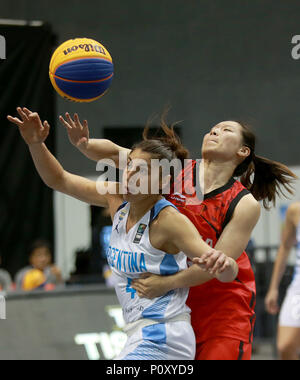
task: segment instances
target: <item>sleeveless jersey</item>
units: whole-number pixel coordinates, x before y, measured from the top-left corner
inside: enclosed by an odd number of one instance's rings
[[[124,319],[126,323],[134,322],[143,318],[165,321],[182,313],[190,313],[190,309],[186,306],[186,302],[189,289],[179,289],[171,291],[165,295],[151,300],[144,298],[139,298],[136,292],[131,286],[132,280],[139,277],[143,273],[151,273],[159,275],[171,275],[187,268],[187,257],[181,252],[175,255],[168,254],[153,247],[150,242],[149,235],[149,228],[152,221],[159,215],[160,211],[166,207],[170,206],[175,208],[172,204],[164,199],[156,203],[154,207],[141,218],[139,222],[135,225],[126,234],[126,228],[127,220],[130,209],[130,203],[124,203],[119,209],[114,217],[113,225],[110,243],[107,253],[108,262],[112,270],[117,296],[122,307]]]
[[[246,252],[243,252],[237,261],[239,272],[237,279],[230,283],[222,283],[215,278],[202,285],[191,288],[187,302],[192,311],[191,315],[193,328],[195,332],[197,344],[217,336],[233,338],[245,342],[252,342],[253,336],[253,328],[255,320],[255,297],[256,291],[254,274]],[[196,186],[199,169],[197,161],[191,161],[177,178],[173,187],[173,192],[166,198],[171,202],[185,215],[191,220],[198,230],[203,240],[212,247],[215,246],[223,230],[230,221],[236,206],[243,196],[250,193],[242,184],[232,178],[226,185],[205,195],[203,201],[196,203],[188,200],[196,196]],[[177,191],[178,185],[184,190],[181,194]]]

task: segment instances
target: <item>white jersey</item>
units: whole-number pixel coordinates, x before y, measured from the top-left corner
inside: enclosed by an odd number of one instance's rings
[[[300,328],[300,223],[297,228],[297,254],[294,273],[292,281],[288,288],[285,296],[284,301],[281,307],[279,318],[279,325],[282,326],[289,327]]]
[[[127,220],[130,209],[130,203],[124,203],[115,214],[110,243],[107,254],[108,262],[113,272],[115,288],[118,298],[123,310],[124,321],[128,324],[143,319],[143,318],[162,321],[166,321],[183,313],[190,313],[190,309],[186,305],[186,301],[189,289],[178,289],[171,291],[165,295],[151,300],[144,298],[139,298],[136,292],[131,286],[132,280],[140,277],[141,273],[151,273],[159,275],[170,275],[187,268],[187,257],[181,252],[175,255],[168,254],[153,247],[150,242],[149,235],[149,227],[152,221],[159,215],[160,211],[166,207],[171,206],[175,208],[172,204],[164,199],[156,203],[154,207],[141,218],[139,222],[126,233],[126,228]]]

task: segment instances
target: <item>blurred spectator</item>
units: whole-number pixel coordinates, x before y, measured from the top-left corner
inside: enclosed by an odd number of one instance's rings
[[[8,291],[12,289],[12,282],[10,274],[5,270],[0,268],[0,291]],[[1,255],[0,256],[0,267],[2,263]]]
[[[68,283],[68,285],[80,284],[84,282],[85,282],[85,278],[90,272],[90,264],[91,256],[89,251],[82,249],[80,249],[75,252],[75,271],[71,273],[71,276],[67,283]]]
[[[71,275],[70,279],[67,282],[68,285],[80,285],[95,284],[104,283],[100,273],[95,271],[92,265],[92,249],[80,249],[75,252],[76,257],[75,262],[75,271]]]
[[[29,261],[30,265],[20,270],[16,275],[15,280],[16,286],[16,290],[32,290],[37,289],[52,290],[57,285],[63,283],[62,277],[59,268],[52,264],[52,256],[50,246],[48,242],[43,240],[36,240],[31,246],[29,252]]]

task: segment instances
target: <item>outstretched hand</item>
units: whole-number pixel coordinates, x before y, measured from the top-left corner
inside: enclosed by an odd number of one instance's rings
[[[42,123],[38,114],[38,113],[30,111],[29,109],[25,108],[18,107],[17,111],[21,119],[8,115],[7,118],[10,122],[18,126],[20,133],[24,140],[28,145],[39,144],[44,142],[48,136],[50,128],[50,126],[46,120]]]
[[[85,120],[81,123],[77,113],[74,114],[74,121],[69,114],[70,113],[65,113],[66,121],[62,116],[58,117],[61,122],[66,128],[70,142],[76,147],[79,148],[86,148],[89,140],[89,133],[88,124],[87,120]]]

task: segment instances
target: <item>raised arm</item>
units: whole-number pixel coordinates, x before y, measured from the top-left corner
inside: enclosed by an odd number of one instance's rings
[[[300,205],[297,203],[293,203],[287,210],[286,218],[284,228],[282,232],[281,243],[277,255],[273,270],[273,272],[268,292],[265,298],[265,304],[267,311],[271,314],[277,314],[279,310],[278,300],[279,294],[279,286],[284,273],[285,272],[287,260],[291,250],[296,241],[296,219],[298,222],[299,209]]]
[[[18,107],[17,109],[20,119],[8,115],[8,120],[18,126],[21,135],[27,144],[36,168],[40,176],[46,185],[53,189],[64,193],[87,203],[104,207],[109,207],[114,210],[123,202],[121,196],[115,195],[110,195],[114,189],[114,194],[116,193],[118,184],[112,183],[97,183],[80,176],[74,175],[64,170],[60,164],[47,148],[44,142],[49,134],[50,127],[47,121],[42,123],[38,114],[30,111],[27,109]],[[114,187],[110,189],[107,187]]]
[[[64,119],[61,115],[59,119],[65,127],[67,131],[70,142],[77,148],[87,157],[92,160],[97,161],[104,159],[110,159],[114,161],[119,168],[119,156],[121,152],[125,158],[130,152],[130,150],[125,148],[121,147],[109,140],[103,139],[90,139],[89,136],[88,122],[85,120],[81,123],[77,113],[74,114],[73,120],[67,112]]]

